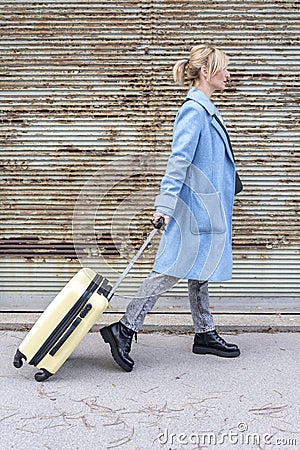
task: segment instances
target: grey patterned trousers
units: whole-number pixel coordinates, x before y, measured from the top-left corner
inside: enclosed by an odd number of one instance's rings
[[[130,302],[127,307],[126,312],[120,321],[128,328],[138,333],[143,324],[147,313],[152,310],[160,295],[172,288],[179,280],[179,278],[155,272],[151,272],[141,286],[137,294]],[[209,309],[208,281],[188,280],[188,288],[190,305],[195,333],[199,333],[211,331],[215,329],[214,321]]]

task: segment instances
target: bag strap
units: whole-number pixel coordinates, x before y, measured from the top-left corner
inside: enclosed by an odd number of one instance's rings
[[[233,150],[229,135],[226,128],[222,122],[216,114],[213,114],[212,117],[216,120],[223,130],[224,131],[227,138],[228,142],[233,158],[233,159],[235,163],[235,159]],[[195,103],[195,100],[190,98],[187,98],[182,104],[181,106],[188,101],[194,101]],[[197,101],[196,103],[198,103]]]
[[[216,120],[223,130],[225,132],[229,145],[232,155],[234,161],[235,163],[235,158],[231,142],[229,135],[226,128],[222,122],[216,114],[213,114],[214,119]]]
[[[234,161],[235,163],[235,159],[232,146],[231,143],[230,138],[225,126],[224,125],[215,113],[213,116],[217,121],[224,131],[228,140],[228,141],[232,155]],[[236,170],[235,185],[235,195],[239,193],[243,190],[243,185],[241,180],[237,171]]]

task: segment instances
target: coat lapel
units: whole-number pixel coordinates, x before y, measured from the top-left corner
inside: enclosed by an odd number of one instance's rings
[[[215,117],[212,117],[212,119],[211,123],[218,132],[224,142],[227,153],[229,157],[235,165],[231,144],[222,126],[220,125]]]
[[[218,122],[214,116],[217,110],[215,106],[211,100],[200,90],[194,87],[192,87],[189,91],[187,95],[186,100],[191,99],[197,102],[203,106],[211,117],[211,123],[217,131],[221,137],[225,145],[226,150],[229,157],[234,164],[233,152],[230,141],[227,137],[226,133],[223,128]]]

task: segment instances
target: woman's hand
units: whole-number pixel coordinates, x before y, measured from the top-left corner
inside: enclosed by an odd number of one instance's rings
[[[156,225],[157,225],[158,222],[161,217],[165,218],[164,219],[164,225],[166,226],[168,223],[170,218],[169,216],[159,212],[155,212],[153,216],[153,224]]]

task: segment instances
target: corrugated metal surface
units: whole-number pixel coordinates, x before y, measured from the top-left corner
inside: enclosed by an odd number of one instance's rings
[[[83,262],[114,278],[141,243],[149,227],[153,201],[169,154],[174,116],[187,90],[173,85],[171,70],[176,60],[187,56],[190,46],[200,42],[212,42],[231,54],[232,82],[224,94],[214,97],[228,125],[245,189],[236,201],[234,221],[234,278],[231,282],[211,285],[211,293],[216,296],[295,297],[299,294],[299,41],[299,10],[296,3],[291,1],[138,1],[101,2],[97,1],[0,1],[1,12],[1,189],[1,220],[0,261],[3,304],[14,304],[13,309],[38,308],[39,296],[56,292],[79,267],[72,240],[72,218],[76,200],[85,182],[91,179],[84,192],[85,214],[77,216],[82,236],[75,235]],[[131,294],[150,268],[155,252],[153,244],[124,287],[122,294]],[[185,293],[185,282],[172,291],[174,296]]]

